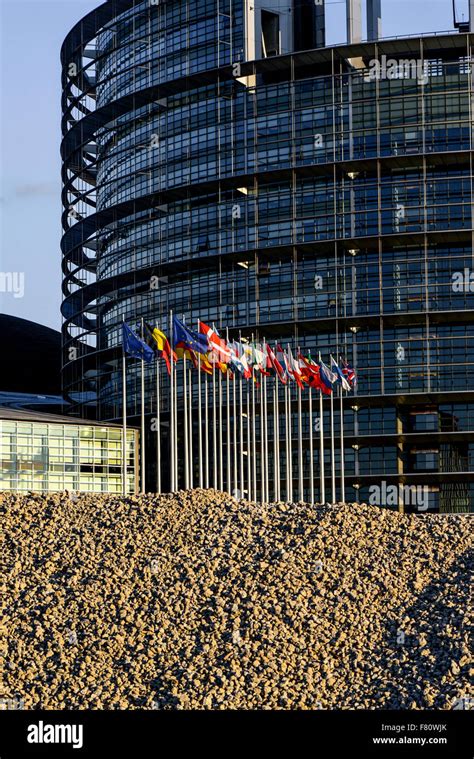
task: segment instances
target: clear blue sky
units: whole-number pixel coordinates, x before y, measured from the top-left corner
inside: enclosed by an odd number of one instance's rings
[[[23,298],[15,298],[9,293],[0,293],[0,312],[18,316],[59,329],[61,323],[60,310],[61,295],[60,152],[60,69],[59,54],[62,41],[69,30],[84,14],[101,4],[95,0],[0,0],[1,80],[0,95],[2,130],[0,134],[0,272],[25,272],[25,292]],[[383,0],[383,36],[389,36],[445,30],[452,28],[451,10],[452,0]],[[345,41],[345,0],[328,0],[327,10],[328,44]],[[467,8],[467,0],[457,0],[458,8]]]

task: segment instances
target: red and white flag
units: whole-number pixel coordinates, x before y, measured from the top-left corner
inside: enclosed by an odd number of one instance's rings
[[[212,351],[216,353],[219,359],[223,363],[229,363],[231,359],[231,351],[225,340],[219,336],[217,331],[199,320],[199,331],[206,336]]]

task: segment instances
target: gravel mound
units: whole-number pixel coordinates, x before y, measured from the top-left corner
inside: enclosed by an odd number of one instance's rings
[[[469,697],[469,602],[471,523],[469,515],[401,515],[371,506],[357,504],[315,507],[302,504],[255,505],[209,489],[162,496],[121,497],[67,494],[29,495],[0,494],[5,537],[7,608],[3,625],[4,698],[22,698],[25,708],[66,709],[191,708],[206,709],[332,709],[359,708],[450,709]]]

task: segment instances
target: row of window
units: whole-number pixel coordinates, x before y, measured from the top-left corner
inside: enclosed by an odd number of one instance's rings
[[[169,141],[143,143],[139,149],[132,149],[99,161],[98,173],[99,189],[97,195],[99,209],[118,202],[117,193],[122,200],[128,198],[123,188],[130,188],[128,195],[145,194],[164,190],[177,184],[185,184],[191,181],[208,180],[238,173],[265,171],[271,166],[282,168],[291,168],[303,165],[314,165],[381,155],[400,155],[426,153],[439,148],[443,151],[470,149],[470,132],[467,120],[462,128],[456,126],[450,129],[443,125],[424,136],[423,132],[388,133],[378,149],[376,135],[344,136],[343,143],[337,147],[332,135],[319,134],[293,140],[281,134],[271,143],[264,139],[263,144],[247,143],[240,138],[238,144],[223,143],[211,134],[204,132],[201,139],[188,140],[187,136],[174,139],[176,151],[168,146]],[[75,202],[71,195],[71,205]]]
[[[67,425],[47,424],[0,420],[0,490],[74,490],[98,492],[122,492],[122,433],[120,429]],[[135,492],[136,461],[135,432],[129,431],[127,437],[127,476],[129,491]]]
[[[192,7],[187,3],[183,3],[181,8],[168,8],[168,3],[146,9],[142,13],[137,12],[134,18],[117,24],[113,32],[106,31],[99,35],[99,52],[107,54],[100,61],[98,68],[103,76],[112,76],[123,65],[128,63],[132,66],[137,58],[142,65],[155,57],[153,53],[157,41],[161,37],[163,41],[163,50],[183,49],[189,42],[190,36],[198,20],[207,17],[217,21],[214,37],[226,39],[229,27],[234,31],[234,43],[236,50],[243,47],[242,32],[242,6],[230,4],[228,12],[232,17],[232,25],[227,20],[227,13],[221,11],[221,3],[213,2]],[[424,89],[436,88],[436,80],[441,77],[454,80],[468,69],[464,62],[443,65],[441,61],[426,62],[422,77]],[[378,83],[380,91],[399,92],[402,88],[407,93],[422,87],[418,72],[410,76],[393,79],[382,77]],[[375,88],[375,82],[366,76],[366,71],[358,71],[359,79]],[[357,97],[357,82],[353,88]],[[235,29],[239,27],[239,35],[235,34]],[[130,69],[126,74],[130,77]]]
[[[249,143],[277,139],[289,141],[292,136],[312,136],[323,134],[326,143],[333,138],[340,142],[349,135],[360,140],[365,132],[376,135],[379,131],[381,142],[389,134],[388,129],[397,129],[401,138],[404,128],[407,140],[414,140],[413,136],[426,130],[428,139],[431,132],[445,130],[458,123],[469,122],[469,95],[460,96],[448,93],[436,107],[417,100],[417,112],[410,116],[405,101],[390,102],[390,108],[377,114],[356,113],[346,105],[294,109],[271,115],[257,115],[247,102],[237,103],[223,95],[209,99],[209,94],[203,91],[201,100],[176,104],[174,108],[169,103],[156,113],[152,110],[144,117],[138,113],[133,121],[129,118],[120,126],[103,134],[103,138],[99,138],[100,153],[118,154],[127,149],[135,149],[155,143],[168,144],[168,154],[177,149],[173,146],[185,142],[192,147],[203,139],[214,145],[218,138],[221,145],[240,140],[245,132]]]

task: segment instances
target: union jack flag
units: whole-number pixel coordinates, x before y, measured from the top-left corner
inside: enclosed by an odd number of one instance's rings
[[[357,384],[357,378],[356,374],[354,370],[344,358],[341,358],[342,368],[342,372],[353,389]]]

